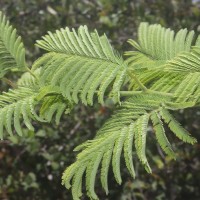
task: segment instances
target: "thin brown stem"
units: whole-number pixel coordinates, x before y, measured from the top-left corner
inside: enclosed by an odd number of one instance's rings
[[[3,76],[2,81],[3,81],[12,87],[12,88],[16,89],[17,88],[17,84],[14,83],[10,80],[4,77]]]

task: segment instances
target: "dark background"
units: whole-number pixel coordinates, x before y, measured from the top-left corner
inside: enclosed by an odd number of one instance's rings
[[[139,23],[145,21],[152,23],[159,23],[165,27],[169,27],[175,30],[182,28],[194,29],[198,35],[200,31],[200,2],[188,0],[107,0],[36,0],[0,0],[0,10],[4,12],[8,17],[13,25],[17,28],[18,32],[22,37],[27,51],[27,60],[30,65],[34,60],[44,53],[34,46],[36,40],[41,38],[47,31],[53,31],[64,26],[75,27],[82,25],[87,25],[90,30],[96,29],[101,33],[105,32],[110,39],[114,47],[121,52],[130,48],[126,41],[130,38],[136,38],[136,33]],[[61,175],[65,168],[74,161],[76,155],[73,151],[73,148],[86,140],[94,137],[96,131],[110,115],[112,111],[112,105],[104,107],[95,104],[94,108],[88,108],[79,104],[69,116],[63,116],[60,126],[43,124],[34,124],[36,128],[35,133],[25,131],[28,136],[23,138],[13,137],[8,140],[0,142],[0,199],[5,200],[72,200],[71,194],[61,184]],[[173,161],[168,157],[164,157],[161,151],[152,137],[148,137],[148,145],[147,154],[150,159],[151,156],[151,164],[153,171],[152,175],[147,174],[136,159],[135,164],[137,176],[133,181],[128,174],[122,161],[122,167],[123,183],[119,187],[114,180],[112,172],[109,177],[110,194],[106,196],[98,180],[96,186],[96,190],[101,200],[196,200],[200,200],[200,144],[192,146],[181,142],[175,138],[168,131],[168,135],[173,144],[176,144],[175,149],[178,155],[177,161]],[[178,120],[200,141],[200,109],[194,108],[175,113]],[[0,88],[1,92],[9,87],[5,83],[1,82]],[[15,80],[18,76],[10,74],[9,77]],[[83,197],[83,200],[89,199],[87,197]],[[149,148],[153,154],[148,151]],[[148,134],[152,134],[150,130]]]

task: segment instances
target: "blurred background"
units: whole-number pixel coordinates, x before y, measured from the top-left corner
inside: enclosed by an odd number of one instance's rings
[[[6,14],[23,39],[27,52],[27,59],[30,65],[34,60],[44,53],[34,46],[36,40],[41,38],[48,31],[53,31],[62,27],[77,27],[81,25],[87,25],[91,31],[96,28],[100,33],[106,33],[114,47],[121,52],[130,48],[126,41],[130,38],[135,39],[137,28],[140,22],[146,21],[152,23],[159,23],[165,27],[169,27],[175,30],[182,28],[194,29],[198,35],[200,32],[200,0],[194,0],[93,0],[4,0],[0,0],[0,10]],[[36,129],[35,133],[26,131],[27,137],[23,138],[13,137],[8,140],[0,142],[0,200],[72,200],[71,194],[61,184],[61,175],[65,168],[74,161],[76,155],[73,151],[74,147],[83,142],[94,137],[96,131],[112,113],[113,105],[108,102],[107,106],[103,107],[95,104],[94,108],[87,108],[81,105],[77,106],[71,114],[63,117],[60,126],[43,124],[35,124]],[[136,159],[135,164],[137,176],[135,180],[131,179],[126,170],[123,163],[121,168],[123,178],[123,182],[121,186],[117,185],[111,172],[109,176],[109,182],[110,194],[106,196],[100,185],[99,180],[96,186],[96,190],[101,200],[200,200],[200,145],[197,144],[193,146],[185,144],[172,137],[170,132],[168,132],[169,137],[173,144],[176,144],[175,149],[178,155],[177,161],[174,161],[167,157],[165,157],[157,145],[153,137],[148,137],[148,147],[147,154],[151,161],[151,165],[153,169],[153,174],[148,176]],[[200,109],[194,108],[175,113],[176,117],[183,125],[187,129],[200,141]],[[2,82],[0,85],[1,92],[9,87]],[[17,75],[10,74],[9,78],[16,79]],[[83,196],[83,200],[89,199]]]

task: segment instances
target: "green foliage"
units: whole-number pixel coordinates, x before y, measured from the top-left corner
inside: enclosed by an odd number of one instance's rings
[[[44,36],[42,40],[37,41],[37,46],[49,52],[36,60],[31,69],[25,67],[26,71],[18,81],[17,88],[4,92],[0,97],[0,135],[2,140],[5,132],[4,128],[11,136],[14,132],[23,137],[21,120],[30,131],[34,130],[31,120],[42,122],[51,122],[54,117],[57,125],[63,113],[69,113],[75,104],[78,104],[79,100],[86,105],[93,105],[93,100],[96,96],[99,104],[104,104],[104,100],[110,98],[117,104],[118,108],[111,118],[102,126],[93,140],[86,141],[74,150],[80,151],[75,162],[67,168],[62,177],[62,182],[68,189],[72,188],[73,199],[78,200],[82,195],[83,176],[86,175],[86,184],[87,195],[92,199],[99,199],[94,189],[97,171],[101,164],[100,178],[103,189],[108,193],[108,175],[111,164],[114,176],[118,184],[122,183],[120,168],[121,158],[123,151],[126,166],[132,177],[136,175],[133,164],[133,145],[135,148],[137,157],[148,173],[152,172],[151,168],[146,155],[146,146],[149,122],[151,121],[158,143],[165,153],[175,159],[175,154],[167,137],[163,123],[164,122],[178,138],[184,142],[193,144],[197,142],[175,119],[167,110],[177,110],[197,106],[199,102],[199,72],[198,68],[199,58],[199,38],[193,48],[192,46],[194,31],[189,32],[185,29],[180,30],[176,35],[172,30],[163,28],[159,25],[150,25],[142,22],[138,31],[138,43],[129,39],[130,44],[135,47],[137,51],[126,52],[130,56],[126,61],[113,49],[105,35],[101,36],[95,31],[90,34],[86,26],[80,26],[78,30],[66,28]],[[18,39],[14,40],[16,35],[3,16],[0,23],[2,39],[9,54],[15,61],[17,66],[24,66],[24,51]],[[127,80],[129,84],[129,91],[121,91]],[[1,48],[0,54],[4,59],[5,48]],[[14,127],[12,132],[12,122]]]
[[[187,32],[187,29],[182,29],[175,34],[173,30],[164,28],[160,25],[150,25],[147,23],[141,23],[138,30],[138,43],[131,39],[128,42],[139,51],[127,52],[127,55],[135,55],[128,59],[130,65],[135,69],[140,68],[138,69],[149,68],[147,69],[157,68],[169,60],[173,59],[176,56],[182,52],[188,52],[190,51],[194,35],[194,31]],[[151,63],[147,65],[147,62]]]
[[[0,77],[4,76],[9,70],[17,68],[19,70],[23,70],[26,64],[25,63],[25,50],[22,42],[21,41],[21,37],[18,37],[16,34],[16,29],[15,29],[11,26],[9,22],[4,15],[0,11]]]
[[[120,165],[120,159],[123,148],[127,168],[132,176],[135,177],[135,172],[133,167],[132,148],[133,143],[135,143],[135,148],[139,159],[144,166],[147,172],[151,174],[151,169],[148,163],[145,152],[146,146],[147,127],[150,118],[152,120],[156,135],[159,144],[166,154],[174,158],[176,157],[165,134],[164,128],[160,116],[164,119],[166,123],[179,139],[192,144],[196,142],[196,140],[188,134],[186,130],[182,128],[172,116],[164,109],[165,105],[164,103],[169,104],[163,97],[152,95],[146,95],[137,95],[123,102],[120,108],[105,124],[99,131],[96,138],[77,147],[75,150],[82,151],[77,157],[77,161],[68,168],[63,175],[63,184],[68,188],[72,187],[72,191],[74,199],[78,199],[82,193],[77,191],[81,190],[80,179],[86,170],[86,188],[89,196],[93,199],[98,199],[94,191],[94,180],[101,161],[102,162],[101,173],[101,178],[102,186],[108,194],[108,188],[107,183],[109,166],[112,159],[112,167],[115,178],[118,183],[121,184]],[[161,101],[163,104],[162,108],[160,105]],[[72,179],[72,186],[70,182]],[[148,102],[145,100],[148,99]]]
[[[105,35],[100,37],[96,31],[89,33],[86,26],[81,26],[77,32],[73,29],[72,32],[68,28],[58,31],[54,34],[50,33],[42,38],[44,39],[36,42],[39,47],[51,52],[55,52],[53,55],[52,53],[45,55],[33,65],[34,69],[43,65],[40,77],[42,85],[49,83],[54,86],[59,86],[62,94],[64,96],[69,100],[78,103],[79,99],[86,105],[93,105],[93,99],[98,93],[98,102],[102,104],[104,103],[104,95],[108,87],[112,84],[113,88],[110,92],[110,94],[116,102],[119,101],[118,93],[120,89],[126,74],[126,65],[120,55],[113,49]]]
[[[4,127],[11,136],[13,134],[12,127],[12,123],[13,121],[14,128],[17,134],[21,136],[23,136],[22,130],[20,124],[20,120],[23,119],[23,121],[27,128],[31,130],[35,130],[34,129],[30,121],[30,119],[35,119],[39,121],[43,121],[36,113],[34,107],[36,103],[37,102],[33,99],[36,97],[37,93],[36,91],[28,88],[24,88],[22,87],[14,90],[10,89],[9,92],[3,93],[0,97],[0,123],[1,121],[0,130],[0,138],[3,139]]]
[[[180,56],[175,57],[175,59],[171,60],[170,61],[166,63],[165,70],[168,71],[187,73],[193,72],[199,72],[199,67],[198,67],[200,52],[200,45],[196,44],[195,43],[196,47],[195,45],[190,52],[183,52],[185,53],[178,55]]]

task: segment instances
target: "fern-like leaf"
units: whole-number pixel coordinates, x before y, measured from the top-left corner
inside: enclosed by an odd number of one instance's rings
[[[17,83],[18,88],[4,93],[0,96],[0,138],[3,139],[5,130],[8,134],[13,135],[13,128],[18,135],[23,136],[22,121],[29,130],[34,130],[31,120],[51,122],[54,117],[57,125],[63,113],[69,113],[74,104],[80,101],[86,105],[93,105],[95,98],[99,103],[104,104],[105,95],[111,97],[115,102],[119,102],[119,108],[97,133],[96,137],[78,146],[74,151],[81,151],[77,156],[76,162],[67,168],[63,175],[62,182],[68,189],[72,187],[72,195],[74,200],[79,200],[82,195],[83,176],[85,176],[87,195],[92,199],[98,199],[95,188],[96,175],[100,169],[100,177],[102,186],[108,194],[108,177],[110,166],[118,185],[122,182],[120,168],[121,158],[124,154],[126,167],[134,179],[135,175],[133,163],[133,148],[135,147],[137,157],[148,173],[152,173],[146,155],[146,138],[148,134],[148,124],[151,119],[157,141],[163,151],[168,155],[175,159],[175,154],[168,139],[163,126],[163,120],[175,135],[182,141],[193,144],[197,141],[175,120],[168,110],[175,110],[187,108],[200,104],[200,72],[199,68],[200,46],[200,37],[196,39],[195,47],[191,47],[193,42],[194,32],[183,28],[176,34],[172,30],[164,28],[159,25],[151,25],[142,22],[138,31],[138,43],[132,40],[128,41],[138,51],[130,51],[125,54],[131,56],[125,61],[112,47],[105,34],[101,36],[95,31],[90,33],[86,26],[80,26],[78,30],[66,28],[58,30],[54,33],[49,32],[42,40],[37,41],[37,46],[49,52],[34,62],[28,73],[24,73]],[[25,51],[20,38],[16,36],[16,32],[0,11],[0,78],[11,69],[23,69],[25,65]],[[134,91],[119,91],[125,82],[129,82],[129,89]],[[121,103],[119,94],[132,95]],[[39,114],[34,110],[37,105]]]
[[[192,48],[190,52],[184,52],[180,54],[173,59],[167,62],[164,66],[164,70],[167,71],[179,72],[185,73],[200,72],[199,61],[200,63],[200,46],[196,46]]]
[[[40,116],[42,116],[47,122],[51,122],[54,116],[55,116],[55,121],[57,126],[58,125],[60,121],[60,119],[63,113],[68,114],[71,110],[73,108],[73,104],[67,99],[63,97],[58,87],[47,86],[40,89],[37,96],[36,95],[36,100],[39,102],[41,102],[40,111]]]
[[[163,151],[175,159],[175,155],[165,134],[164,128],[159,115],[166,121],[173,132],[182,140],[187,142],[194,143],[195,139],[185,135],[186,131],[182,137],[179,132],[182,128],[177,123],[175,124],[171,122],[171,114],[169,119],[169,115],[165,116],[167,111],[164,107],[170,106],[170,99],[165,99],[161,96],[157,95],[144,94],[136,95],[123,102],[121,107],[104,125],[98,132],[96,138],[93,140],[88,141],[77,147],[75,150],[80,152],[77,157],[77,161],[69,167],[66,170],[63,175],[63,184],[68,188],[72,187],[73,194],[78,200],[81,196],[80,181],[86,171],[86,188],[91,199],[99,199],[94,191],[95,177],[102,161],[101,172],[101,180],[102,186],[108,194],[108,186],[107,179],[110,166],[112,162],[112,169],[115,179],[121,185],[120,162],[123,150],[124,152],[125,162],[128,169],[132,176],[135,177],[132,154],[133,143],[135,144],[135,148],[139,159],[144,166],[147,172],[151,173],[151,169],[149,165],[145,154],[147,130],[149,118],[152,120],[157,140]]]
[[[170,28],[167,29],[158,24],[152,25],[147,24],[149,23],[141,23],[138,30],[138,43],[132,40],[129,40],[129,43],[133,46],[138,50],[139,50],[137,54],[137,52],[132,52],[136,54],[139,59],[137,59],[142,61],[143,57],[139,58],[139,56],[145,56],[145,55],[153,61],[153,60],[164,61],[170,60],[180,53],[181,52],[189,52],[191,48],[194,34],[194,31],[192,31],[188,32],[187,29],[182,29],[175,34],[173,30],[169,29]],[[131,54],[131,52],[127,52],[127,54]]]
[[[15,29],[11,26],[9,22],[4,15],[0,11],[0,77],[4,76],[10,69],[18,68],[17,69],[22,71],[26,64],[25,63],[25,51],[24,46],[21,40],[21,37],[18,37],[16,33],[16,29]]]
[[[180,139],[185,142],[193,144],[197,142],[197,140],[190,135],[174,118],[166,109],[162,109],[160,112],[160,114],[163,119],[174,134]]]
[[[153,123],[153,127],[155,131],[156,138],[163,151],[168,155],[174,158],[176,157],[174,151],[172,149],[171,145],[166,136],[162,121],[161,120],[159,114],[157,112],[153,112],[151,115],[151,119]]]
[[[114,88],[110,91],[110,95],[116,103],[120,100],[118,94],[120,89],[123,84],[126,74],[126,64],[116,51],[112,48],[106,36],[107,35],[99,36],[96,30],[92,33],[89,32],[86,26],[81,26],[76,32],[73,28],[71,32],[68,28],[59,30],[54,33],[49,32],[49,34],[43,37],[43,40],[36,41],[38,46],[48,51],[54,52],[45,55],[33,65],[32,71],[38,67],[42,66],[41,75],[42,84],[50,84],[54,86],[59,86],[62,93],[67,99],[76,103],[80,100],[85,104],[93,105],[93,100],[95,96],[98,96],[98,102],[102,104],[104,103],[104,95],[111,84]]]
[[[190,79],[189,84],[186,84],[186,78],[188,81],[190,76],[193,77],[198,76],[199,68],[199,54],[200,56],[199,36],[195,43],[194,38],[194,31],[189,32],[185,29],[182,29],[175,34],[175,32],[169,29],[164,28],[159,25],[150,25],[147,23],[141,23],[138,32],[138,42],[129,39],[129,43],[137,49],[137,51],[132,51],[126,52],[126,55],[130,56],[127,60],[130,69],[134,69],[135,73],[136,73],[138,78],[144,85],[148,85],[150,89],[165,92],[174,92],[178,88],[182,87],[183,91],[177,102],[192,100],[192,99],[197,101],[199,100],[198,89],[199,88],[198,77],[195,84]],[[133,89],[139,88],[138,87],[134,80],[131,80],[130,88]],[[182,86],[185,84],[187,85],[187,90]],[[179,97],[176,92],[175,96]]]
[[[34,73],[35,77],[34,77],[33,75],[28,72],[23,73],[21,77],[18,79],[17,84],[20,87],[35,88],[39,89],[40,88],[39,83],[39,81],[35,78],[36,77],[39,77],[41,69],[39,67],[38,69],[34,71]]]
[[[145,168],[148,173],[151,173],[151,169],[149,165],[145,154],[146,144],[146,140],[147,128],[149,119],[149,115],[147,114],[145,114],[138,118],[137,123],[136,121],[135,138],[135,143],[136,151],[140,161],[141,161]]]
[[[41,117],[36,114],[35,110],[35,106],[37,102],[35,100],[37,93],[35,90],[23,87],[19,88],[14,90],[10,89],[8,92],[4,92],[0,97],[0,117],[1,127],[0,138],[3,139],[4,137],[4,129],[5,129],[7,133],[11,135],[13,134],[12,127],[12,123],[17,134],[21,136],[23,135],[22,129],[21,126],[22,119],[26,127],[30,130],[34,130],[34,129],[30,121],[32,119],[34,119],[38,121],[44,121]]]

